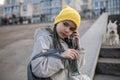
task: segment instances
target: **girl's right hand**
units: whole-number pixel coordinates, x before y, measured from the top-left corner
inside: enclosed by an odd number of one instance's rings
[[[62,57],[70,59],[74,59],[77,58],[78,54],[77,50],[73,49],[68,49],[62,53],[61,54]]]

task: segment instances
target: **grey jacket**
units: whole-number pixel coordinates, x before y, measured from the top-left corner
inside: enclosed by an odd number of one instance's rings
[[[51,57],[38,57],[40,58],[36,58],[36,59],[31,61],[32,71],[35,76],[40,77],[51,77],[52,80],[80,80],[79,75],[75,76],[70,75],[70,73],[68,76],[68,71],[64,66],[62,60],[57,58]],[[52,49],[53,49],[53,45],[52,38],[49,32],[44,28],[40,28],[36,30],[34,38],[34,47],[33,52],[31,58],[37,54],[39,54],[41,52],[47,52],[47,50]],[[79,54],[77,60],[79,69],[84,63],[84,53],[83,51],[79,51]],[[60,43],[65,50],[68,49],[68,45],[62,40],[60,40]],[[60,53],[55,53],[58,54]]]

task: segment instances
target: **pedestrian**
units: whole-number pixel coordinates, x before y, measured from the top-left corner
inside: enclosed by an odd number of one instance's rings
[[[19,23],[22,24],[23,23],[23,19],[20,15],[19,19]]]
[[[80,25],[81,19],[81,18],[78,12],[74,9],[68,6],[65,6],[57,16],[55,19],[54,24],[53,30],[52,30],[48,28],[37,29],[35,33],[34,42],[34,46],[32,55],[30,59],[30,63],[28,65],[28,80],[89,80],[82,76],[79,69],[83,65],[84,61],[84,53],[80,46],[80,36],[78,32],[78,29]],[[30,75],[30,69],[32,73]]]

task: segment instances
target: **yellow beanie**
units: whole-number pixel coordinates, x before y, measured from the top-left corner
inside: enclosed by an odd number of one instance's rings
[[[57,16],[54,22],[54,25],[62,21],[66,20],[70,20],[74,22],[77,28],[79,28],[81,20],[81,18],[78,12],[74,9],[68,6],[66,6],[66,8],[65,6]]]

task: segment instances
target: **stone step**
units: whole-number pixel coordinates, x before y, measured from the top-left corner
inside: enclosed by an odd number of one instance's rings
[[[96,69],[96,73],[101,74],[113,75],[120,76],[120,59],[106,58],[99,58]]]
[[[95,75],[93,80],[120,80],[120,76],[107,75],[99,74],[97,74]]]
[[[99,57],[106,58],[120,58],[120,48],[101,48]]]

